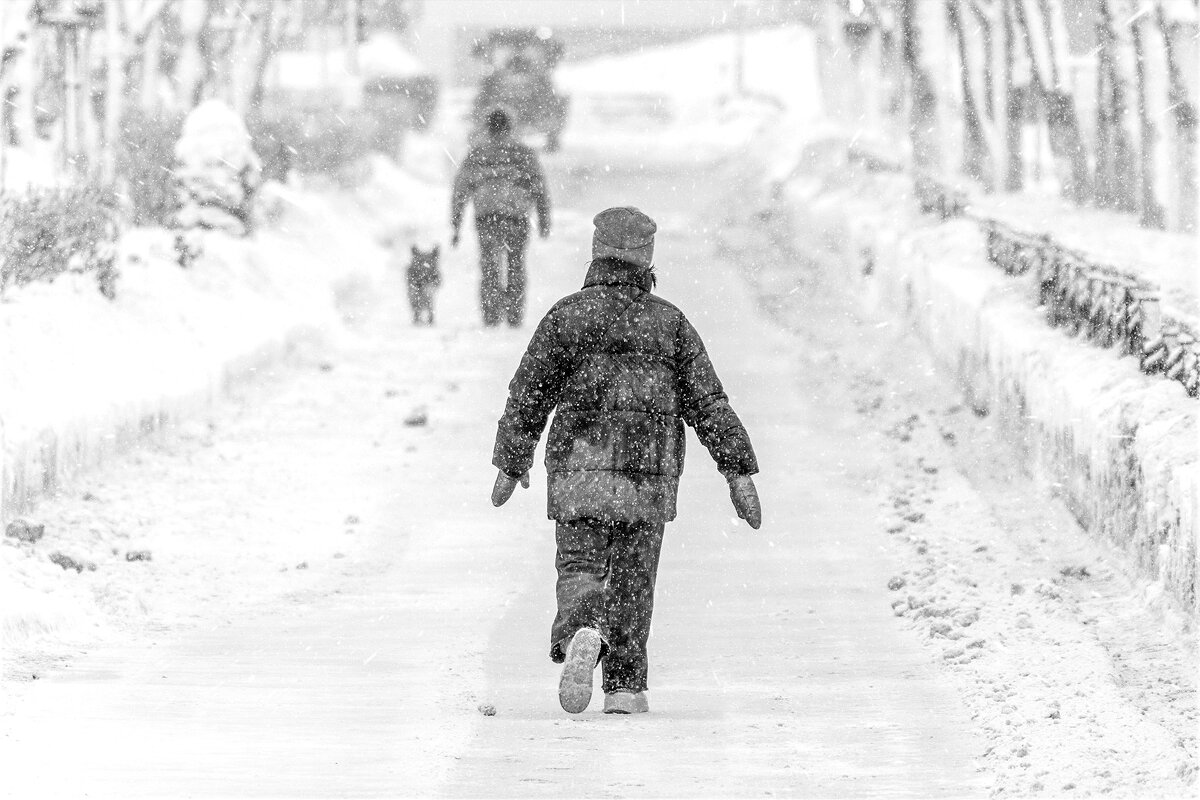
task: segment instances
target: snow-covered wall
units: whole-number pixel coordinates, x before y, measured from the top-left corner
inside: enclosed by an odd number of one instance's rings
[[[897,173],[871,173],[847,160],[845,141],[814,146],[777,195],[793,218],[799,249],[838,275],[838,282],[877,309],[905,316],[948,370],[954,371],[977,414],[990,414],[1023,451],[1026,466],[1056,488],[1087,529],[1129,551],[1152,584],[1173,593],[1190,612],[1197,613],[1197,539],[1200,534],[1200,468],[1196,401],[1187,397],[1180,383],[1140,373],[1135,359],[1097,348],[1046,324],[1043,312],[1037,309],[1033,278],[1008,276],[987,261],[984,236],[975,222],[961,219],[944,222],[918,214],[910,180]]]
[[[26,512],[39,497],[68,486],[72,477],[165,427],[178,425],[198,415],[237,381],[269,367],[300,341],[333,329],[340,322],[335,296],[355,284],[379,279],[388,258],[376,239],[362,233],[395,234],[406,226],[417,232],[440,206],[429,203],[429,188],[380,157],[373,165],[372,178],[355,192],[305,191],[274,184],[266,201],[274,218],[249,239],[212,231],[197,235],[204,252],[186,268],[178,265],[174,234],[162,229],[136,229],[122,237],[116,298],[110,302],[99,294],[92,279],[68,274],[51,284],[32,284],[12,293],[0,307],[0,468],[0,523]]]

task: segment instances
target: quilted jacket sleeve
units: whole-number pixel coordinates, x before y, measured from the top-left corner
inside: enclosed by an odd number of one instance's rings
[[[559,326],[553,310],[539,324],[509,386],[509,394],[504,412],[499,421],[492,464],[511,476],[520,476],[532,466],[535,450],[550,414],[557,404],[563,388],[570,375],[569,355],[559,336]]]
[[[687,319],[681,315],[677,336],[677,355],[681,408],[685,422],[695,430],[700,441],[710,453],[720,472],[726,475],[751,475],[758,472],[757,460],[748,435],[741,421],[730,405],[726,394],[698,333]]]

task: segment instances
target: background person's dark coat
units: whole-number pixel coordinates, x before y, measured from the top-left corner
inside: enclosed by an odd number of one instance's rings
[[[458,170],[453,184],[451,218],[453,229],[458,230],[461,225],[467,201],[473,201],[476,218],[493,215],[514,218],[528,218],[532,209],[536,208],[540,225],[544,230],[549,226],[550,218],[549,200],[542,169],[536,155],[531,148],[507,136],[495,136],[472,148]]]
[[[723,473],[749,475],[759,471],[749,436],[732,408],[697,332],[678,308],[650,293],[650,271],[607,259],[592,263],[582,290],[559,301],[540,323],[511,382],[505,411],[499,422],[493,464],[508,475],[519,476],[530,468],[538,441],[551,411],[557,409],[547,442],[548,516],[561,522],[590,517],[605,520],[665,522],[675,518],[677,489],[684,462],[684,422],[693,427]]]

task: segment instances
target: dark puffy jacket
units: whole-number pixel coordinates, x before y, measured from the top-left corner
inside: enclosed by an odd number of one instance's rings
[[[473,200],[476,216],[495,215],[511,217],[527,217],[532,208],[536,208],[541,227],[548,227],[550,219],[549,201],[542,170],[536,155],[530,148],[508,136],[492,137],[472,148],[458,170],[453,186],[451,215],[453,226],[456,230],[460,227],[467,202]]]
[[[499,425],[492,464],[514,477],[531,468],[535,448],[551,411],[557,409],[547,442],[548,515],[559,522],[588,517],[608,520],[665,522],[675,518],[678,482],[684,464],[684,422],[693,427],[723,473],[749,475],[759,471],[748,435],[731,406],[697,332],[678,308],[650,293],[651,273],[615,260],[603,260],[592,263],[582,290],[559,301],[541,321],[510,384],[507,404]]]

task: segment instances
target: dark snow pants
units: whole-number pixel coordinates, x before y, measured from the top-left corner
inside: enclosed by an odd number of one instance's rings
[[[562,663],[565,648],[578,629],[588,626],[597,629],[602,637],[603,690],[610,693],[617,690],[644,691],[647,687],[647,645],[652,617],[654,589],[664,529],[663,523],[630,523],[581,519],[557,524],[557,615],[551,631],[551,660]]]
[[[523,320],[526,282],[525,253],[529,238],[529,218],[494,215],[478,215],[475,221],[480,246],[481,278],[480,292],[484,325],[495,326],[506,320],[511,326],[519,326]]]

